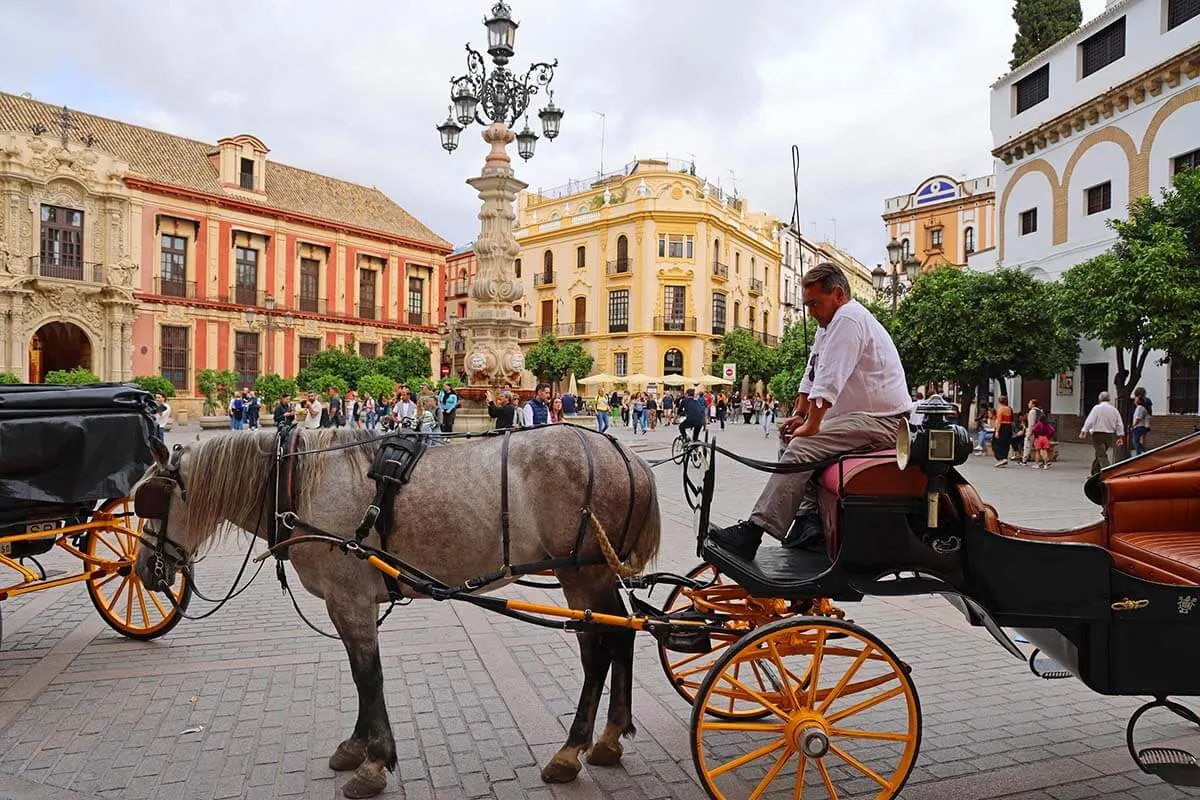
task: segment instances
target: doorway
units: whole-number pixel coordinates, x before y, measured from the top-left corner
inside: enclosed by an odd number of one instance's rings
[[[1092,406],[1097,403],[1099,394],[1105,391],[1111,391],[1109,383],[1109,363],[1082,364],[1082,387],[1080,399],[1080,416],[1086,417]]]
[[[586,334],[586,310],[587,300],[586,296],[580,296],[575,298],[574,303],[574,326],[572,331],[572,335],[580,336]]]
[[[684,371],[684,360],[682,352],[678,349],[673,348],[666,351],[663,364],[663,374],[668,376],[671,375],[682,375]]]
[[[1037,399],[1040,407],[1047,415],[1051,415],[1051,381],[1047,379],[1035,379],[1023,378],[1021,390],[1022,390],[1021,408],[1026,409],[1031,399]]]
[[[92,350],[90,341],[84,331],[74,324],[63,322],[52,322],[43,326],[36,331],[29,344],[29,382],[34,383],[42,383],[49,372],[60,370],[68,370],[80,367],[94,371],[92,367]]]

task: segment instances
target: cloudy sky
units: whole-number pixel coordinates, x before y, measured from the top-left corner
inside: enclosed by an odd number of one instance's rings
[[[604,164],[610,170],[638,156],[694,157],[698,173],[747,197],[752,207],[790,219],[792,206],[791,144],[801,151],[801,225],[810,236],[833,239],[868,264],[883,260],[882,199],[910,191],[932,173],[974,177],[991,171],[987,87],[1006,70],[1015,29],[1008,0],[512,0],[518,30],[515,66],[558,58],[555,101],[567,111],[558,140],[539,143],[539,154],[517,173],[535,189],[595,175],[601,164],[601,116],[606,114]],[[169,0],[4,0],[0,5],[0,89],[206,141],[246,131],[266,141],[274,160],[378,187],[455,244],[469,241],[477,229],[477,200],[463,179],[478,172],[486,148],[472,125],[453,157],[441,150],[433,127],[445,118],[449,78],[465,70],[463,43],[485,44],[481,22],[491,0]],[[1102,11],[1105,0],[1082,0],[1085,20]]]

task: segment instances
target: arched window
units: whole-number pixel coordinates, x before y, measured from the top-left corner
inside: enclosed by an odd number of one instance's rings
[[[735,274],[740,274],[740,252],[735,252]]]
[[[617,240],[616,245],[617,258],[616,261],[616,272],[621,273],[629,272],[630,268],[628,253],[628,238],[624,235],[620,235]]]
[[[903,250],[903,258],[907,259],[911,254],[911,247],[909,239],[905,238],[901,242]]]
[[[964,231],[964,238],[965,254],[971,254],[975,252],[975,232],[973,227],[967,227]]]
[[[735,300],[733,307],[733,327],[736,329],[740,327],[740,303]]]
[[[791,264],[791,256],[790,241],[785,241],[785,256],[784,261],[785,265],[790,266]]]
[[[753,256],[751,256],[750,261],[750,277],[753,278],[756,276],[756,258]]]
[[[577,257],[577,269],[584,269],[586,266],[586,246],[578,246],[576,251]]]
[[[521,258],[516,258],[514,264],[515,278],[520,279],[521,278],[522,264]]]
[[[762,315],[762,329],[764,337],[769,334],[769,312],[764,311]]]
[[[549,250],[544,251],[543,261],[544,273],[548,280],[550,280],[553,273],[553,253]]]
[[[678,349],[673,348],[666,351],[663,362],[663,375],[680,375],[684,374],[684,358],[682,352]]]
[[[720,240],[715,238],[714,243],[714,249],[713,253],[714,263],[720,263]]]
[[[572,334],[577,336],[586,334],[587,300],[586,296],[577,296],[574,301],[574,324]]]

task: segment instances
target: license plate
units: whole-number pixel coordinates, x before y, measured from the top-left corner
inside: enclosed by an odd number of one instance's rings
[[[11,554],[12,550],[12,543],[7,541],[0,541],[0,555],[6,556]]]
[[[32,533],[51,532],[62,526],[61,523],[53,521],[27,524],[26,529],[26,533]]]

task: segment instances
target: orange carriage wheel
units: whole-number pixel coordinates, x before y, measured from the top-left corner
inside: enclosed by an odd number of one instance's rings
[[[687,573],[687,577],[708,585],[704,588],[696,590],[676,586],[667,597],[664,610],[668,612],[697,608],[702,611],[721,613],[733,617],[728,634],[711,634],[712,649],[703,653],[684,653],[668,650],[661,642],[658,646],[660,662],[671,684],[678,694],[690,704],[694,704],[700,687],[711,668],[729,647],[750,631],[790,613],[784,601],[752,599],[741,587],[727,581],[712,564],[702,563]],[[713,717],[728,720],[756,719],[771,714],[769,710],[751,698],[727,694],[713,697],[706,711]],[[742,667],[734,667],[741,678],[766,693],[777,692],[781,681],[769,665],[750,663],[745,668],[745,675],[741,677]]]
[[[700,687],[691,720],[693,760],[702,783],[712,799],[760,798],[769,790],[800,800],[804,798],[892,800],[898,796],[913,767],[920,746],[921,716],[918,698],[907,668],[882,641],[855,625],[830,618],[792,617],[758,628],[725,650]],[[767,709],[768,715],[752,720],[712,720],[703,711],[706,705],[734,694]],[[770,665],[783,683],[779,692],[764,692],[745,678],[751,665]]]
[[[82,549],[89,560],[89,568],[103,570],[104,574],[87,579],[87,588],[94,606],[108,625],[127,637],[140,640],[154,639],[168,632],[183,618],[179,609],[186,609],[191,595],[191,587],[183,573],[177,573],[170,591],[175,600],[175,605],[163,594],[151,591],[142,583],[133,568],[144,521],[133,515],[131,498],[120,498],[106,503],[93,513],[90,521],[95,525],[86,534]]]

